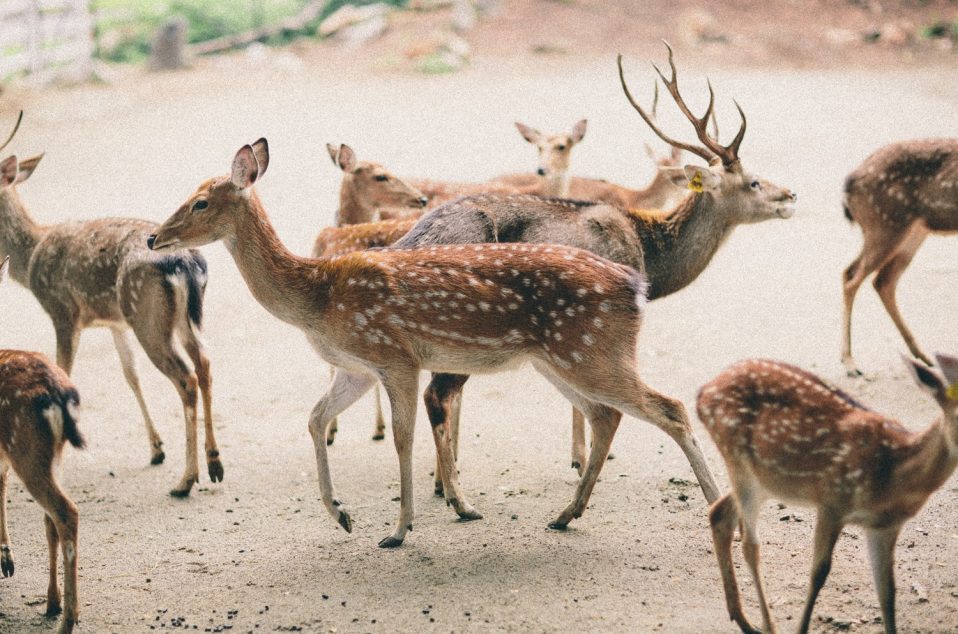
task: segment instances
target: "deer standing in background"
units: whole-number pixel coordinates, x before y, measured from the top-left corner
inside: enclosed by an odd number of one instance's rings
[[[380,380],[391,402],[392,430],[400,466],[400,517],[394,533],[380,542],[381,547],[400,546],[413,521],[412,447],[420,370],[491,373],[528,361],[590,419],[593,440],[589,462],[570,504],[550,526],[561,529],[584,512],[623,411],[653,423],[671,436],[687,455],[707,499],[714,500],[718,492],[682,404],[647,387],[637,375],[636,348],[646,290],[644,277],[633,269],[609,262],[583,250],[559,246],[518,244],[434,246],[409,250],[387,249],[360,252],[329,259],[302,258],[287,251],[276,234],[252,186],[269,167],[268,142],[263,138],[235,153],[230,176],[207,179],[148,240],[153,249],[186,248],[223,240],[255,298],[276,317],[302,329],[319,355],[337,368],[333,384],[311,413],[309,427],[315,449],[321,495],[328,512],[346,531],[351,531],[351,519],[335,495],[328,464],[326,433],[331,420]],[[463,520],[482,517],[461,493],[449,433],[441,426],[432,428],[447,502]]]
[[[521,188],[523,192],[548,197],[557,197],[566,198],[570,196],[570,179],[569,170],[572,148],[584,138],[588,121],[584,119],[576,123],[570,134],[544,134],[533,128],[519,122],[514,123],[522,137],[537,148],[539,164],[535,174],[508,174],[492,179],[491,183],[500,183]]]
[[[394,247],[409,248],[440,244],[490,242],[522,242],[563,244],[583,248],[619,263],[634,267],[648,275],[650,301],[678,292],[698,277],[736,226],[792,216],[795,194],[744,170],[738,153],[747,126],[741,108],[742,124],[733,141],[726,147],[708,134],[707,123],[713,112],[714,100],[710,85],[710,103],[703,117],[693,115],[679,92],[672,51],[669,47],[670,80],[659,74],[678,106],[692,124],[702,146],[675,141],[661,131],[652,117],[634,100],[626,84],[619,59],[620,79],[627,98],[654,132],[670,145],[701,157],[709,163],[708,167],[692,165],[666,170],[673,182],[693,190],[669,212],[626,210],[610,205],[573,201],[547,200],[526,196],[477,196],[450,203],[425,215]],[[458,408],[462,387],[469,376],[435,375],[424,396],[432,425],[442,426]],[[581,473],[585,467],[585,435],[582,414],[574,411],[573,424],[572,465]],[[457,436],[458,422],[453,414],[450,434]],[[555,318],[573,317],[565,306]]]
[[[874,153],[845,179],[844,211],[847,218],[862,227],[863,245],[860,255],[845,269],[843,276],[844,297],[842,361],[849,376],[861,375],[851,354],[851,324],[853,303],[859,287],[870,274],[877,270],[874,286],[884,306],[906,343],[912,355],[931,366],[931,361],[921,350],[898,310],[896,296],[898,281],[929,233],[958,233],[958,139],[928,139],[890,144]]]
[[[733,365],[700,390],[697,411],[724,458],[733,490],[712,505],[709,515],[730,618],[746,633],[758,633],[743,613],[731,556],[732,538],[737,526],[742,526],[742,549],[755,585],[761,607],[764,632],[775,632],[760,569],[757,521],[762,504],[769,496],[817,508],[811,583],[798,631],[807,632],[816,598],[829,573],[834,545],[846,524],[863,526],[886,634],[896,632],[895,611],[894,550],[901,526],[918,512],[931,494],[945,483],[958,464],[958,357],[936,356],[945,379],[918,363],[905,360],[917,384],[935,399],[944,415],[923,431],[914,434],[898,423],[870,410],[811,374],[780,362],[749,360]]]
[[[43,510],[49,557],[49,575],[46,615],[51,616],[64,613],[58,628],[60,634],[71,633],[78,618],[77,580],[79,517],[77,507],[59,487],[54,468],[59,464],[64,444],[68,442],[80,450],[86,444],[76,425],[79,402],[77,391],[66,374],[41,354],[11,350],[0,350],[0,571],[3,577],[13,577],[15,568],[10,546],[6,517],[7,485],[11,466],[35,501]],[[58,549],[62,546],[64,562],[64,585],[62,602],[57,573]],[[10,262],[7,257],[0,266],[0,281],[5,277]]]
[[[214,435],[211,408],[211,367],[197,332],[201,325],[203,297],[207,278],[207,263],[198,251],[180,251],[166,255],[152,254],[144,245],[153,224],[143,220],[111,218],[40,226],[30,217],[15,188],[34,172],[43,155],[20,161],[14,155],[0,162],[0,257],[10,256],[10,277],[30,289],[53,322],[57,343],[57,364],[70,374],[82,329],[103,325],[110,328],[127,382],[135,395],[143,417],[151,447],[151,464],[161,464],[165,458],[160,437],[152,421],[140,385],[128,334],[131,329],[151,361],[174,385],[182,401],[186,428],[186,462],[184,474],[170,494],[179,497],[187,496],[199,477],[197,458],[197,398],[200,391],[204,408],[206,461],[211,481],[222,481],[224,473]],[[189,367],[182,350],[194,366]]]
[[[340,190],[340,202],[335,217],[335,227],[372,222],[379,219],[382,209],[401,208],[422,208],[427,204],[428,200],[423,193],[388,171],[379,164],[367,161],[359,161],[351,148],[344,144],[339,145],[327,144],[327,150],[334,164],[342,170],[343,174]]]

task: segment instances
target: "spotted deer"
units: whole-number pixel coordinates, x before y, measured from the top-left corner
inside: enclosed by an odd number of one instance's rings
[[[731,557],[731,544],[736,527],[742,525],[742,548],[759,598],[764,632],[775,632],[760,569],[757,517],[764,501],[770,497],[817,508],[811,581],[798,632],[808,631],[814,603],[829,574],[833,549],[845,524],[863,526],[886,633],[895,633],[894,547],[903,524],[916,515],[931,494],[944,484],[958,464],[958,357],[936,355],[944,378],[915,361],[904,360],[919,387],[933,397],[944,414],[927,428],[915,434],[893,420],[872,411],[810,373],[777,361],[747,360],[732,366],[702,388],[697,401],[698,414],[724,457],[733,490],[712,505],[709,516],[730,618],[745,632],[759,632],[744,616]]]
[[[52,320],[56,336],[57,364],[70,374],[82,329],[106,325],[111,331],[125,377],[141,410],[151,449],[151,464],[163,463],[165,455],[140,386],[129,335],[131,329],[151,361],[174,384],[183,404],[186,432],[186,462],[184,474],[170,493],[174,496],[185,497],[199,478],[197,459],[197,398],[201,392],[204,412],[206,461],[211,481],[222,481],[224,472],[214,435],[211,408],[211,368],[199,336],[207,271],[206,261],[198,251],[183,251],[162,255],[151,253],[144,244],[154,224],[141,220],[112,218],[41,226],[31,218],[16,189],[32,175],[43,155],[20,161],[13,155],[0,162],[0,257],[10,256],[10,277],[30,289]]]
[[[528,361],[590,418],[593,439],[589,463],[576,488],[573,501],[550,525],[560,530],[584,512],[623,411],[648,421],[667,432],[685,453],[709,501],[718,492],[682,404],[649,388],[637,375],[636,347],[646,292],[645,277],[633,269],[613,263],[582,250],[560,246],[516,244],[430,246],[416,249],[380,249],[320,260],[295,256],[279,241],[253,186],[269,167],[268,143],[262,139],[238,149],[228,176],[206,179],[149,239],[149,247],[160,250],[194,247],[222,240],[256,299],[276,317],[302,329],[319,355],[337,368],[333,383],[310,415],[309,430],[314,444],[322,501],[330,514],[346,531],[352,531],[351,517],[335,494],[328,463],[326,433],[329,422],[378,381],[383,384],[391,405],[392,431],[400,467],[400,515],[394,533],[380,542],[381,548],[401,545],[413,521],[412,442],[420,371],[493,372]],[[440,425],[433,429],[446,500],[463,520],[482,517],[466,499],[459,486],[450,435]],[[554,315],[568,307],[574,314],[559,321]]]
[[[12,577],[15,571],[6,519],[7,483],[11,466],[35,501],[43,510],[49,557],[49,577],[46,615],[51,616],[63,613],[58,629],[59,634],[71,633],[78,619],[77,574],[79,513],[76,506],[61,489],[56,478],[55,467],[59,464],[64,444],[68,442],[77,449],[83,449],[85,442],[76,424],[79,404],[78,392],[65,373],[42,354],[12,350],[0,350],[0,571],[3,577]],[[58,581],[58,549],[62,547],[64,563],[64,585],[62,599]],[[9,264],[7,257],[0,266],[0,281],[5,277]]]
[[[845,270],[843,276],[844,304],[842,342],[842,361],[849,376],[861,375],[851,353],[851,327],[853,303],[858,289],[868,276],[877,271],[873,284],[884,306],[914,357],[931,364],[902,318],[897,305],[896,292],[898,282],[926,237],[933,233],[941,234],[958,232],[958,139],[924,139],[891,144],[875,152],[847,177],[845,183],[844,212],[849,221],[861,227],[863,238],[861,253]]]
[[[381,219],[381,214],[388,214],[387,210],[399,208],[405,213],[411,208],[418,209],[424,208],[428,201],[424,194],[377,163],[358,160],[353,149],[344,144],[337,145],[327,143],[327,150],[334,164],[342,170],[343,174],[340,189],[340,201],[335,217],[335,227],[372,222]]]
[[[534,174],[508,174],[492,179],[492,183],[501,183],[522,188],[524,192],[549,197],[570,197],[570,178],[569,170],[572,148],[584,138],[588,121],[584,119],[577,122],[569,134],[545,134],[520,122],[514,124],[522,137],[537,149],[539,164]]]
[[[410,248],[436,244],[500,242],[556,243],[586,249],[607,259],[637,268],[649,277],[649,299],[653,301],[681,290],[698,277],[736,226],[778,218],[789,218],[793,213],[794,193],[744,170],[738,152],[746,130],[745,114],[738,108],[743,121],[731,144],[724,146],[708,133],[707,124],[713,113],[714,93],[709,85],[710,103],[702,118],[692,114],[679,92],[673,54],[669,46],[670,79],[658,72],[679,108],[693,125],[701,146],[675,141],[660,130],[652,117],[633,99],[624,78],[619,57],[620,80],[627,98],[654,132],[670,145],[705,159],[710,166],[688,165],[666,171],[673,182],[692,190],[669,211],[644,211],[591,202],[548,200],[527,196],[477,196],[456,201],[428,213],[393,247]],[[432,425],[444,426],[450,413],[458,411],[461,391],[468,376],[435,376],[424,396]],[[585,468],[585,431],[581,412],[573,412],[572,466],[582,473]],[[556,319],[564,319],[569,309],[557,310]],[[451,432],[454,436],[459,422],[451,420]]]

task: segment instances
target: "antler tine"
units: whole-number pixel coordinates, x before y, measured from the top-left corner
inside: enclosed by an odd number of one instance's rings
[[[654,81],[654,92],[652,108],[652,114],[653,118],[657,118],[657,107],[659,96],[658,81]]]
[[[742,122],[739,130],[732,142],[727,147],[727,151],[729,152],[733,162],[738,160],[738,151],[745,134],[747,126],[747,121],[744,112],[736,100],[733,100],[742,120]]]
[[[662,131],[655,122],[654,116],[650,116],[636,101],[628,87],[625,78],[622,63],[622,56],[620,53],[617,58],[618,71],[621,85],[628,100],[633,107],[647,124],[660,138],[671,146],[680,148],[701,157],[707,161],[711,161],[715,156],[705,148],[703,148],[674,140]]]
[[[0,146],[0,150],[6,147],[12,140],[19,128],[24,114],[21,109],[15,125],[12,131],[4,143]]]

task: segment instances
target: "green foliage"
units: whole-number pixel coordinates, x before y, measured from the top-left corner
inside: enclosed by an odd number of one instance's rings
[[[950,38],[958,42],[958,20],[953,22],[941,21],[923,27],[920,32],[920,36],[925,39],[929,39]]]

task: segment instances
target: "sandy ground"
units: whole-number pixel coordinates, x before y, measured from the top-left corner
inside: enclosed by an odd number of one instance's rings
[[[183,469],[182,417],[174,389],[140,354],[142,381],[168,452],[165,465],[150,468],[145,433],[106,330],[84,333],[74,375],[85,405],[81,422],[90,450],[67,453],[60,478],[81,511],[81,632],[135,632],[182,627],[204,631],[386,632],[391,631],[730,631],[707,526],[705,502],[681,453],[661,432],[638,420],[622,424],[588,512],[564,533],[544,528],[571,499],[576,474],[569,467],[569,407],[532,369],[473,379],[466,392],[461,467],[463,486],[486,519],[462,524],[431,491],[432,442],[422,413],[416,445],[417,523],[401,549],[386,552],[375,547],[398,514],[398,469],[391,442],[372,442],[372,399],[364,399],[344,415],[331,459],[339,494],[352,510],[355,531],[348,536],[320,505],[306,417],[328,382],[328,370],[297,331],[271,317],[253,300],[224,248],[204,248],[210,264],[205,337],[213,364],[215,421],[226,471],[225,483],[201,485],[187,501],[165,495]],[[574,171],[639,185],[652,174],[640,145],[652,137],[619,92],[612,56],[526,62],[482,61],[457,75],[438,77],[399,75],[342,59],[323,65],[321,49],[302,70],[249,66],[242,59],[209,63],[195,72],[140,78],[139,83],[6,95],[2,113],[23,105],[28,116],[12,149],[24,156],[46,150],[46,158],[20,193],[42,223],[116,214],[164,220],[202,179],[226,172],[238,146],[267,135],[273,160],[258,189],[284,241],[305,254],[317,230],[332,221],[339,181],[323,144],[337,140],[406,174],[472,179],[533,166],[533,154],[511,127],[515,119],[556,131],[588,116],[589,132],[573,158]],[[917,430],[931,421],[937,408],[913,387],[897,355],[904,347],[870,287],[863,287],[856,313],[854,343],[867,379],[846,380],[839,363],[840,273],[858,250],[861,235],[841,217],[842,178],[872,150],[895,139],[952,134],[958,127],[958,88],[953,67],[895,71],[724,70],[706,62],[685,69],[685,90],[701,105],[706,72],[718,90],[727,134],[734,124],[729,96],[737,97],[750,118],[742,155],[746,167],[800,194],[795,218],[739,228],[694,285],[649,307],[639,354],[645,380],[692,407],[697,388],[730,362],[753,355],[800,363]],[[953,632],[958,626],[957,481],[953,477],[901,534],[897,565],[901,630]],[[933,237],[922,249],[899,288],[902,309],[926,350],[958,351],[955,239]],[[41,632],[53,626],[42,617],[47,554],[39,510],[15,480],[8,497],[17,576],[0,581],[0,631]],[[813,513],[769,504],[762,517],[766,577],[779,622],[789,630],[800,613],[807,581]],[[817,604],[814,629],[879,632],[878,609],[860,531],[852,529],[839,541],[831,577]],[[55,351],[51,324],[28,291],[9,282],[0,289],[4,346]],[[626,67],[636,89],[647,96],[653,76],[643,58],[631,57]],[[696,420],[696,428],[723,489],[727,480],[719,456]],[[749,611],[758,614],[744,567],[739,571]],[[687,137],[688,125],[663,112],[664,123]]]

